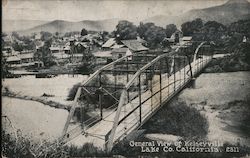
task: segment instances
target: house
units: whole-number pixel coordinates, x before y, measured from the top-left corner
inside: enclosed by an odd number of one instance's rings
[[[67,45],[63,47],[63,50],[65,54],[70,54],[70,47],[71,46]]]
[[[49,48],[52,54],[55,53],[59,53],[60,52],[60,48],[57,46],[52,46]]]
[[[32,53],[26,53],[24,54],[20,54],[19,57],[21,59],[21,63],[29,63],[34,62],[34,54]]]
[[[38,41],[40,40],[34,42],[36,47],[36,51],[40,51],[43,46],[44,46],[44,42],[42,41]]]
[[[174,36],[169,37],[171,38],[164,38],[163,41],[165,41],[165,40],[169,42],[171,44],[175,43],[175,39]]]
[[[121,44],[120,44],[116,44],[111,47],[113,49],[118,48],[122,48],[126,46]]]
[[[102,49],[105,50],[109,50],[113,48],[110,48],[116,44],[116,39],[115,38],[111,38],[109,39],[102,45]]]
[[[88,46],[85,42],[75,42],[74,45],[78,47],[81,47],[85,49],[89,47]]]
[[[12,37],[9,35],[5,36],[3,36],[2,39],[5,43],[5,45],[11,45],[12,41]]]
[[[111,52],[113,61],[114,60],[116,60],[126,55],[132,55],[132,53],[130,49],[128,48],[115,48],[117,49],[113,49]]]
[[[185,45],[191,43],[192,39],[192,36],[184,36],[184,37],[180,39],[180,45]]]
[[[7,64],[14,65],[21,64],[21,59],[17,56],[9,56],[11,57],[7,57],[6,62]]]
[[[184,36],[182,39],[182,41],[186,41],[189,42],[192,40],[192,36]]]
[[[39,34],[36,34],[34,38],[36,39],[34,40],[41,40],[42,36],[40,32]]]
[[[179,43],[180,40],[183,36],[183,32],[177,29],[171,36],[170,39],[174,39],[175,44],[176,43]]]
[[[137,41],[138,41],[144,45],[147,46],[147,41],[146,41],[138,36],[137,37]]]
[[[137,40],[121,40],[121,43],[125,45],[125,47],[129,48],[132,53],[138,53],[147,52],[149,49],[146,47],[142,45],[142,43]]]
[[[106,64],[112,62],[112,52],[110,51],[99,51],[92,54],[96,57],[96,63],[99,64],[103,63]]]

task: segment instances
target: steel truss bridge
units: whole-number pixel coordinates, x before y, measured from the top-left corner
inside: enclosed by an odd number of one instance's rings
[[[194,76],[198,75],[207,64],[211,61],[212,57],[211,48],[209,42],[194,42],[189,45],[181,46],[175,50],[168,53],[156,52],[141,54],[134,54],[129,56],[125,56],[101,68],[94,73],[84,82],[80,86],[77,91],[65,125],[61,139],[65,143],[72,143],[79,146],[85,143],[93,143],[93,145],[110,151],[114,145],[126,137],[133,131],[139,128],[149,119],[165,104],[178,93],[192,80]]]

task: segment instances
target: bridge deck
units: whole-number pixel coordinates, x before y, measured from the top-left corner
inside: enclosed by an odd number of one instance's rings
[[[81,147],[84,143],[93,143],[93,145],[105,149],[105,136],[109,133],[113,126],[113,122],[116,114],[116,110],[108,116],[102,120],[98,122],[91,127],[85,130],[85,134],[82,134],[68,142],[68,144],[73,144]],[[191,80],[190,73],[185,73],[189,68],[189,64],[185,67],[168,77],[166,76],[169,74],[162,74],[162,87],[168,87],[161,91],[162,97],[162,103],[165,103],[176,94]],[[146,101],[141,105],[141,111],[142,123],[143,123],[160,108],[160,93],[156,94],[152,98],[145,101],[149,96],[150,97],[152,92],[149,90],[147,90],[141,93],[141,102]],[[116,141],[123,138],[133,130],[140,126],[139,121],[139,108],[126,118],[118,125],[114,139]],[[205,56],[196,60],[191,63],[193,75],[195,75],[201,71],[208,63],[212,58],[209,56]],[[137,97],[129,103],[123,106],[121,112],[120,119],[121,119],[139,104],[139,97]],[[151,86],[154,93],[160,90],[159,75],[154,75],[153,81],[157,81]],[[198,67],[198,63],[203,63]],[[174,82],[174,74],[175,76],[175,85]]]

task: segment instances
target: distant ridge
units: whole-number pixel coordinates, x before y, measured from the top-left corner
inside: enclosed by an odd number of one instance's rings
[[[169,24],[173,23],[179,26],[184,22],[193,20],[196,18],[200,18],[204,20],[205,21],[214,21],[212,20],[225,24],[229,24],[236,21],[243,19],[247,19],[250,18],[250,3],[246,0],[230,0],[225,3],[225,4],[218,6],[202,9],[197,9],[191,10],[179,16],[169,16],[165,15],[155,16],[145,20],[142,22],[153,22],[157,25],[165,27],[168,23]]]
[[[77,22],[73,22],[61,20],[55,20],[38,26],[34,27],[33,28],[20,31],[19,32],[19,33],[24,34],[29,34],[35,32],[47,31],[53,33],[57,32],[62,33],[64,33],[74,31],[79,31],[79,32],[84,28],[88,30],[97,31],[113,31],[115,27],[118,23],[119,19],[109,19],[105,20],[97,20],[99,21],[86,20]]]
[[[230,0],[222,5],[207,8],[203,9],[197,9],[191,10],[179,16],[158,15],[141,21],[145,23],[148,22],[152,22],[159,26],[165,27],[166,25],[171,23],[176,24],[179,28],[183,22],[194,20],[196,18],[200,18],[205,21],[215,21],[219,22],[223,24],[229,24],[236,21],[243,19],[250,19],[250,3],[246,0]],[[62,33],[73,31],[81,31],[82,27],[88,30],[99,31],[106,31],[110,32],[114,30],[120,19],[107,19],[105,20],[99,20],[95,21],[91,20],[85,20],[77,22],[73,22],[62,20],[55,20],[50,22],[42,21],[30,21],[26,20],[22,21],[8,21],[10,22],[3,21],[3,31],[9,30],[10,31],[17,31],[21,34],[30,34],[36,32],[47,31],[53,33],[57,32]]]

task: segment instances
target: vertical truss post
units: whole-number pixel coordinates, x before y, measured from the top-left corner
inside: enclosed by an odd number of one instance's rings
[[[100,88],[99,91],[100,89],[99,94],[98,96],[99,100],[100,114],[102,120],[103,117],[103,113],[102,100],[102,95],[103,95],[101,87],[102,86],[101,77],[102,73],[100,71],[99,76],[99,85]]]
[[[186,57],[184,57],[184,82],[185,84],[186,76]]]
[[[181,77],[182,73],[181,75],[181,70],[182,58],[179,58],[179,62],[180,60],[178,69],[180,78],[179,81],[179,87],[181,87],[181,80],[182,82]]]
[[[192,79],[193,77],[192,67],[191,64],[191,57],[189,56],[186,58],[188,59],[189,69],[191,77]]]
[[[175,65],[176,67],[175,60],[175,55],[173,58],[174,65],[173,65],[174,79],[174,90],[175,92],[176,84],[176,73],[175,72],[176,70]]]
[[[160,106],[162,106],[162,60],[160,60],[160,74],[159,78],[160,86]]]
[[[128,57],[126,57],[126,62],[127,60],[126,65],[127,72],[126,75],[126,83],[130,82],[129,81],[129,74],[128,69],[129,69],[128,65],[129,67],[128,62]],[[130,98],[129,97],[129,89],[127,92],[127,97],[129,103]]]
[[[167,73],[168,83],[168,98],[169,96],[169,92],[170,88],[169,83],[169,76],[170,72],[169,67],[169,58],[167,56],[167,67],[168,75]]]
[[[142,121],[141,112],[141,75],[139,75],[138,78],[138,90],[139,104],[139,116],[140,126]]]
[[[151,108],[152,110],[153,102],[153,95],[152,97],[153,93],[153,88],[152,87],[154,74],[153,73],[153,68],[150,69],[151,73],[149,73],[153,76],[150,78],[150,85],[151,99]],[[152,67],[152,66],[151,65],[151,67]]]
[[[115,83],[114,90],[115,88],[114,93],[115,91],[114,96],[116,97],[117,92],[116,94],[117,88],[117,74],[115,72],[114,81]]]
[[[81,118],[80,116],[81,122],[81,127],[83,130],[84,125],[83,127],[83,107],[81,103],[80,106],[80,112]]]
[[[207,49],[205,49],[202,53],[202,68],[204,65],[204,54],[205,54]]]
[[[198,56],[198,71],[200,71],[201,65],[200,67],[201,63],[200,65],[201,57],[200,56],[203,48],[201,46],[201,50],[199,55]]]

